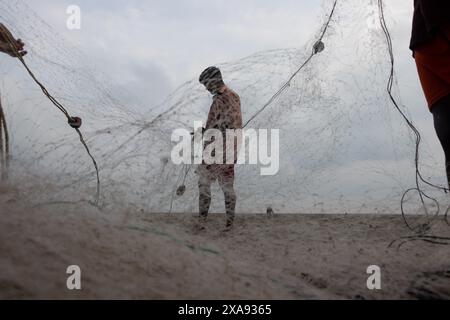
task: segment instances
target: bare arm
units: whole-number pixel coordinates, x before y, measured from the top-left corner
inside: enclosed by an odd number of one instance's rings
[[[209,112],[207,122],[205,128],[208,129],[212,129],[215,127],[216,123],[215,124],[218,111],[218,101],[216,100],[214,100]]]
[[[18,55],[23,56],[27,54],[27,53],[24,49],[25,45],[21,39],[16,39],[8,29],[8,28],[1,23],[0,24],[0,52],[6,53],[12,57],[17,57]]]

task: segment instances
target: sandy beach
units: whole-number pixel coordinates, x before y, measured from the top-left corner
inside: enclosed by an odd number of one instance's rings
[[[0,299],[258,299],[450,299],[450,247],[420,241],[408,242],[399,247],[401,240],[388,247],[393,241],[411,235],[400,216],[358,215],[276,215],[271,218],[264,215],[238,215],[234,229],[228,233],[223,231],[225,217],[221,214],[212,214],[205,230],[199,230],[194,214],[147,214],[125,210],[101,211],[87,205],[51,205],[32,207],[21,201],[20,191],[2,185],[0,189]],[[66,286],[66,268],[71,265],[78,265],[82,272],[82,291],[69,291]],[[372,291],[367,288],[367,267],[374,264],[381,268],[382,289]],[[443,220],[434,220],[430,234],[449,237],[450,229]]]

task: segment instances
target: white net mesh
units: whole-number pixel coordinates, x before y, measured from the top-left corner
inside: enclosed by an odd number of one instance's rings
[[[251,128],[280,129],[280,172],[275,176],[261,176],[259,166],[243,165],[237,167],[236,189],[238,197],[237,212],[245,213],[265,212],[268,205],[277,212],[296,213],[398,213],[403,192],[415,184],[414,141],[410,131],[398,112],[393,108],[386,93],[386,84],[390,70],[390,62],[375,0],[339,1],[324,39],[325,51],[315,56],[293,81],[288,89],[250,124]],[[83,118],[82,130],[89,146],[100,167],[101,187],[101,203],[105,206],[127,205],[148,212],[192,212],[197,212],[197,178],[193,169],[188,172],[186,180],[187,191],[182,197],[174,196],[174,191],[181,184],[187,167],[173,165],[170,159],[172,130],[179,128],[192,129],[194,121],[205,121],[212,99],[196,79],[182,85],[161,104],[150,108],[128,105],[112,82],[82,54],[58,36],[56,32],[20,1],[0,1],[0,20],[26,42],[29,53],[26,60],[30,68],[53,95],[74,115]],[[73,130],[67,125],[66,120],[39,90],[19,64],[6,57],[0,57],[1,91],[11,133],[11,177],[23,183],[29,176],[37,192],[29,196],[38,202],[94,200],[96,184],[94,167]],[[219,65],[228,85],[241,96],[244,122],[256,113],[308,57],[315,42],[321,35],[334,1],[324,0],[321,20],[311,27],[311,40],[301,48],[282,49],[259,53],[236,61]],[[422,150],[421,168],[425,177],[436,183],[442,182],[442,167],[426,150]],[[212,211],[223,211],[223,197],[217,186]],[[410,199],[410,207],[419,207],[417,199]],[[57,188],[47,189],[49,178]]]

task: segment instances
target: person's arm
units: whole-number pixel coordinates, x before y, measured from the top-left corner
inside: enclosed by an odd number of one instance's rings
[[[214,128],[216,124],[216,120],[218,109],[218,100],[214,99],[216,100],[214,100],[209,112],[207,122],[205,127],[206,131],[208,129],[212,129]]]
[[[417,4],[419,8],[420,13],[424,19],[428,32],[436,31],[436,29],[443,31],[447,28],[450,23],[450,1],[446,0],[417,0]]]
[[[206,130],[213,128],[214,123],[216,115],[215,114],[215,113],[217,109],[216,102],[214,101],[211,107],[209,112],[207,121],[205,126],[201,128],[198,128],[197,131],[190,132],[192,137],[199,135],[202,137]]]
[[[27,53],[24,49],[25,45],[21,39],[16,39],[8,29],[8,28],[1,23],[0,24],[0,52],[2,52],[7,54],[14,58],[18,55],[23,56],[27,54]]]

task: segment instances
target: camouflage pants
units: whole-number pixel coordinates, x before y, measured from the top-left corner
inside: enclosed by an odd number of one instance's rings
[[[202,165],[197,169],[197,173],[199,176],[199,204],[200,216],[202,219],[206,219],[208,215],[211,203],[211,184],[217,180],[225,196],[225,205],[227,217],[227,226],[231,226],[234,222],[236,201],[236,195],[234,189],[234,178],[235,176],[234,165]]]

